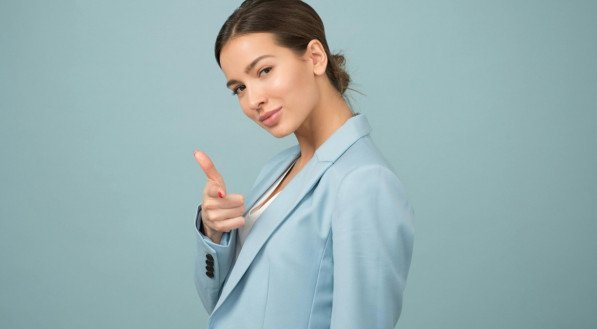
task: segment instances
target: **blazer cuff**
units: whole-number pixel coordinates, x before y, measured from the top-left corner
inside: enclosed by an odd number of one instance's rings
[[[220,284],[222,284],[233,263],[235,254],[235,248],[236,230],[228,232],[224,232],[219,243],[214,242],[201,232],[202,225],[201,210],[201,205],[199,205],[196,218],[197,245],[198,255],[198,259],[210,259],[210,263],[213,263],[213,271],[203,271],[203,276]],[[213,273],[208,275],[207,272]],[[201,273],[196,274],[201,275]]]

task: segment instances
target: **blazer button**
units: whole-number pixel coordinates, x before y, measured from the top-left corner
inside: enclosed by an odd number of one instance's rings
[[[206,271],[207,272],[205,272],[208,277],[213,279],[214,277],[214,259],[212,255],[210,254],[206,254],[206,268],[205,266]]]

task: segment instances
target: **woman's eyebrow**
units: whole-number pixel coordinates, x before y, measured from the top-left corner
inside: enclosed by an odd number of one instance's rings
[[[246,67],[245,72],[246,73],[248,74],[254,67],[259,61],[265,58],[271,57],[275,57],[272,55],[263,55],[261,56],[260,56],[255,59]]]
[[[229,86],[236,84],[240,84],[240,81],[232,79],[233,80],[229,80],[226,84],[226,87],[229,88],[231,87]]]
[[[265,58],[271,57],[275,57],[272,55],[263,55],[261,56],[260,56],[255,59],[246,67],[245,72],[246,73],[248,74],[258,63],[260,61]],[[232,85],[237,83],[241,83],[237,80],[229,80],[226,85],[227,89],[228,88]]]

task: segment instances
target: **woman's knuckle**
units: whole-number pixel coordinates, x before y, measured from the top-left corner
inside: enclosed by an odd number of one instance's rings
[[[215,205],[212,200],[207,199],[209,200],[204,201],[203,207],[205,208],[203,209],[211,210],[215,209]]]
[[[213,224],[213,228],[217,231],[221,232],[223,229],[223,224],[220,222],[214,222]]]

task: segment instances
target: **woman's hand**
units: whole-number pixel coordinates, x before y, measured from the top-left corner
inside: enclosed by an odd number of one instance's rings
[[[226,194],[226,190],[223,178],[217,170],[209,157],[203,152],[196,150],[194,154],[196,160],[199,164],[207,177],[207,181],[203,193],[203,198],[201,214],[204,231],[204,234],[215,243],[219,243],[221,239],[222,234],[236,228],[243,226],[245,222],[243,215],[245,210],[244,207],[244,197],[239,194]]]

